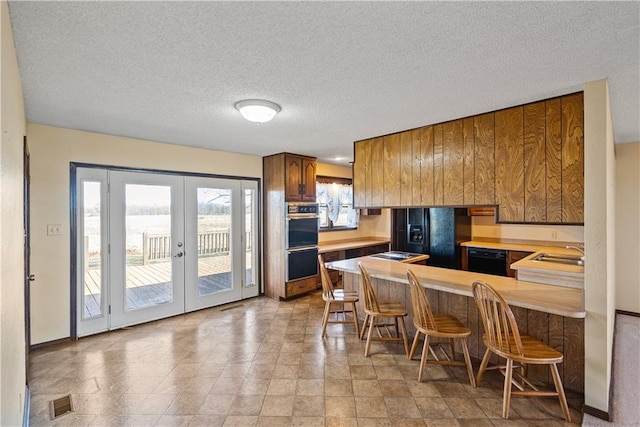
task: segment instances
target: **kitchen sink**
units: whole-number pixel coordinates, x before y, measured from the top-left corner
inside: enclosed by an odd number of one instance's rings
[[[552,262],[557,263],[572,265],[581,266],[585,266],[585,260],[583,256],[571,255],[567,255],[544,253],[542,253],[531,259],[534,261]]]

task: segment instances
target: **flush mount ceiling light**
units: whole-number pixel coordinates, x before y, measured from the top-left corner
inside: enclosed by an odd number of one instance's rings
[[[251,99],[249,100],[244,100],[237,102],[234,106],[246,120],[257,123],[264,123],[273,119],[277,113],[281,111],[281,107],[277,104],[265,100]]]

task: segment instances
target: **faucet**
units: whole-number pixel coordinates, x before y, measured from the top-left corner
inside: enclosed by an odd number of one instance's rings
[[[582,254],[583,260],[585,255],[584,248],[584,244],[578,243],[574,244],[572,244],[564,246],[568,249],[574,249],[579,251]]]

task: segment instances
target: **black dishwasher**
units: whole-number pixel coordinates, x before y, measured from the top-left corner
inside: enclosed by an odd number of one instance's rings
[[[507,257],[506,250],[468,247],[467,249],[468,263],[468,271],[497,275],[502,276],[507,276]]]

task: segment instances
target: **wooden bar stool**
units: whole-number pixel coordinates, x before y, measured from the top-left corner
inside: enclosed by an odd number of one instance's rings
[[[317,255],[320,268],[323,293],[322,297],[325,302],[322,330],[322,338],[326,335],[327,324],[331,323],[348,324],[353,323],[358,337],[360,335],[360,331],[356,305],[359,300],[358,292],[348,292],[341,289],[334,289],[333,284],[330,277],[321,255]],[[335,311],[331,311],[331,305],[340,305],[340,309]],[[347,320],[345,313],[351,313],[353,320]],[[345,310],[345,304],[351,304],[351,310]],[[335,319],[330,321],[330,315],[335,313]],[[342,321],[338,316],[342,314]]]
[[[420,364],[418,381],[422,381],[423,372],[427,363],[452,366],[466,366],[470,383],[474,388],[476,385],[466,339],[471,333],[470,329],[463,325],[456,317],[448,315],[433,315],[424,287],[420,283],[413,271],[408,270],[407,275],[411,292],[412,306],[414,316],[413,320],[416,332],[408,359],[412,359],[418,344],[420,333],[424,334],[424,341]],[[464,357],[464,362],[455,360],[455,339],[460,341]],[[442,342],[429,344],[429,337],[446,339],[452,355],[447,354]],[[440,346],[445,359],[439,359],[432,346]],[[429,361],[429,352],[434,357]]]
[[[530,336],[520,334],[515,318],[509,306],[501,295],[488,284],[481,281],[475,281],[472,288],[475,301],[479,309],[484,329],[483,341],[487,349],[482,360],[477,379],[478,385],[487,367],[491,352],[507,360],[504,372],[505,378],[503,396],[503,418],[508,419],[511,395],[546,396],[557,396],[566,422],[571,421],[568,405],[557,367],[563,360],[563,354]],[[512,370],[514,362],[524,365],[531,364],[549,364],[555,387],[555,391],[541,391],[528,381],[520,372]],[[518,391],[512,391],[512,384],[517,387]],[[524,390],[526,385],[532,390]],[[514,374],[520,382],[515,381]]]
[[[361,271],[364,302],[365,318],[360,338],[363,338],[368,323],[369,329],[366,342],[364,356],[368,356],[372,340],[385,341],[403,341],[405,349],[405,353],[409,355],[409,350],[405,323],[404,318],[409,314],[401,303],[395,302],[388,302],[382,303],[378,302],[376,295],[372,286],[370,276],[363,265],[359,262],[359,267]],[[395,323],[379,323],[377,319],[393,319]],[[388,326],[395,326],[396,333],[394,338]],[[373,334],[374,328],[377,332],[378,336],[374,338]],[[381,332],[381,328],[387,333],[385,337]],[[397,327],[400,326],[400,331]]]

